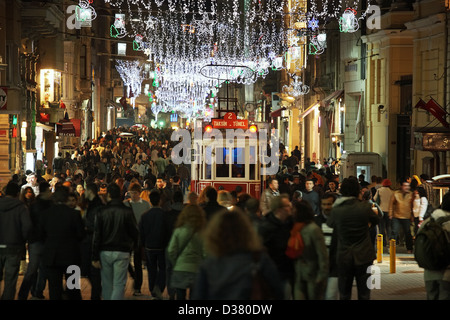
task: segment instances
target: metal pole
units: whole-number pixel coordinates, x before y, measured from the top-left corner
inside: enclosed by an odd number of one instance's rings
[[[396,273],[396,243],[395,239],[391,239],[390,242],[390,273]]]
[[[377,237],[377,261],[378,263],[382,263],[383,247],[383,236],[382,234],[378,234]]]

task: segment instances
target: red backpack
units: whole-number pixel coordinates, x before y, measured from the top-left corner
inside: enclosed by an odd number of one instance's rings
[[[303,223],[295,222],[293,226],[290,233],[291,233],[290,237],[289,237],[285,253],[289,258],[294,259],[298,258],[299,257],[303,254],[304,247],[304,243],[300,232],[305,225],[305,223]]]

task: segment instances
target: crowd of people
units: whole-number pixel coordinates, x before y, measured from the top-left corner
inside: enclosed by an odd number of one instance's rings
[[[133,295],[142,295],[143,271],[148,271],[148,289],[152,300],[161,300],[165,291],[171,299],[254,299],[255,270],[259,271],[268,286],[272,299],[328,300],[351,299],[353,280],[357,283],[358,299],[370,299],[367,269],[376,258],[376,235],[382,233],[385,247],[392,238],[412,253],[415,234],[423,221],[437,208],[450,216],[450,193],[439,205],[426,175],[403,178],[399,190],[394,190],[391,181],[371,176],[371,183],[365,181],[364,175],[348,177],[340,181],[337,173],[338,161],[325,159],[319,169],[309,158],[305,167],[300,169],[300,155],[297,147],[288,155],[284,147],[280,148],[280,169],[278,174],[269,177],[259,199],[247,194],[239,187],[232,191],[220,190],[207,186],[198,194],[190,190],[190,171],[186,165],[175,166],[171,160],[170,130],[134,131],[132,136],[124,137],[119,130],[112,130],[96,142],[89,140],[72,154],[60,155],[46,168],[27,174],[26,180],[14,175],[0,198],[0,268],[4,285],[2,299],[45,299],[44,290],[48,284],[49,300],[81,299],[80,288],[68,285],[72,266],[79,266],[81,275],[89,280],[92,300],[123,300],[128,276],[133,279]],[[425,277],[429,297],[449,295],[447,270],[443,270]],[[301,234],[303,251],[300,257],[293,259],[285,253],[294,229]],[[22,271],[23,279],[16,298],[16,284]],[[448,284],[440,287],[432,284],[443,281]]]

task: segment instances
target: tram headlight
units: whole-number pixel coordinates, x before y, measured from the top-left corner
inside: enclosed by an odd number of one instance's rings
[[[212,128],[213,129],[211,125],[206,125],[204,129],[206,133],[207,132],[212,132]]]
[[[249,131],[252,133],[256,133],[257,131],[257,126],[256,125],[252,125],[249,127]]]

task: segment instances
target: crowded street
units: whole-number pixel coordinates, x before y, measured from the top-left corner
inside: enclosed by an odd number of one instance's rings
[[[197,316],[212,317],[250,315],[279,316],[282,301],[450,300],[450,74],[449,2],[438,0],[361,1],[245,0],[0,0],[0,300],[35,301],[146,301],[157,306],[172,300],[174,307],[167,316]]]

